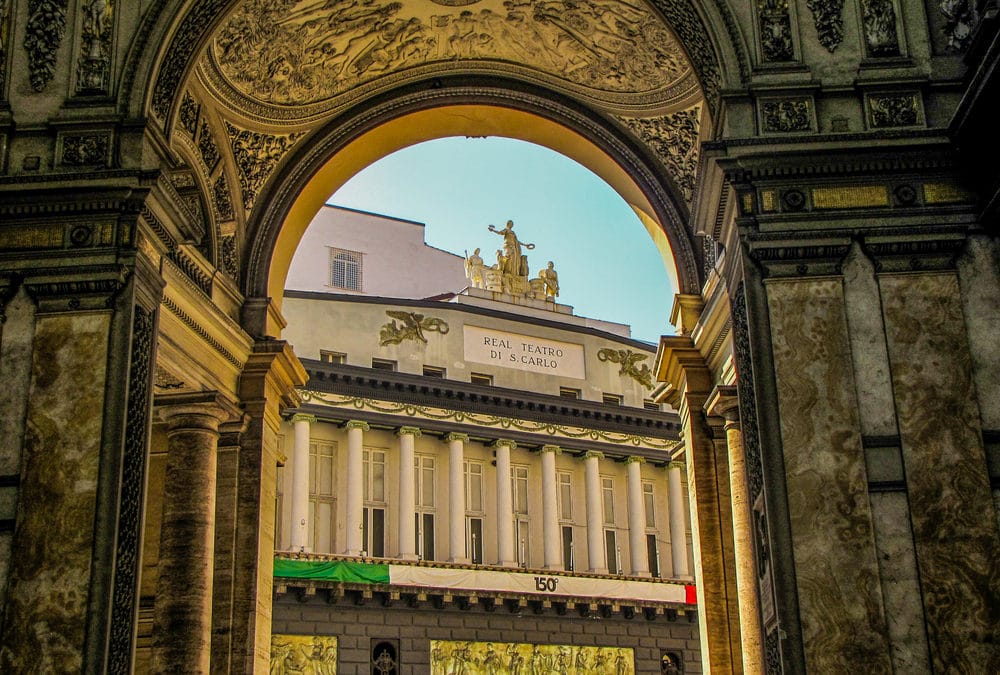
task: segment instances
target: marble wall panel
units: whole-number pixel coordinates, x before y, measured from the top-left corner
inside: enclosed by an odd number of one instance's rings
[[[997,336],[997,328],[1000,324],[1000,241],[983,237],[970,237],[966,250],[959,262],[959,273],[963,307],[973,368],[973,376],[977,391],[982,424],[985,429],[1000,430],[1000,340]]]
[[[992,507],[969,349],[957,276],[951,273],[881,276],[880,283],[912,521],[933,667],[936,672],[1000,672],[1000,550],[997,523]]]
[[[794,559],[807,670],[819,673],[852,672],[862,663],[871,672],[890,672],[888,636],[880,587],[866,476],[841,281],[835,278],[769,282],[767,290],[778,398],[779,423],[784,456]]]
[[[110,314],[90,314],[41,316],[36,323],[18,519],[16,527],[0,659],[1,672],[79,672],[82,665],[90,574],[103,412],[103,400]]]

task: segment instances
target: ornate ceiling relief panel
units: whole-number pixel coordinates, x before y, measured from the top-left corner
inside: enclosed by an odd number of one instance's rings
[[[243,205],[247,212],[251,210],[259,191],[284,155],[306,132],[279,135],[275,135],[242,129],[226,121],[226,127],[234,160],[239,174]]]
[[[980,19],[975,0],[939,0],[939,11],[945,20],[943,31],[947,40],[948,49],[955,52],[964,52]]]
[[[51,80],[55,73],[57,53],[65,32],[66,17],[68,0],[28,0],[28,20],[25,30],[24,47],[28,56],[29,75],[32,88],[40,93]]]
[[[787,0],[758,0],[758,20],[763,60],[767,62],[778,62],[789,61],[794,58],[793,44],[791,32],[791,24]]]
[[[896,25],[896,12],[893,0],[862,0],[863,27],[868,55],[875,57],[888,57],[901,55]]]
[[[843,0],[807,0],[806,4],[812,12],[817,33],[820,44],[832,53],[843,40],[843,23],[842,18]]]
[[[90,0],[83,5],[82,42],[78,63],[78,79],[76,87],[76,94],[98,94],[107,92],[109,83],[115,4],[115,0]]]
[[[211,45],[203,70],[211,81],[214,70],[240,97],[272,106],[313,105],[362,90],[387,75],[391,84],[444,71],[502,73],[538,80],[600,100],[622,103],[665,103],[696,90],[697,85],[680,44],[655,12],[641,1],[591,0],[474,0],[457,5],[451,1],[391,2],[384,0],[246,0],[226,22]]]
[[[652,118],[636,118],[624,117],[620,118],[645,144],[655,151],[658,157],[669,170],[685,200],[689,205],[694,193],[698,160],[698,137],[701,106],[694,107],[668,115]]]

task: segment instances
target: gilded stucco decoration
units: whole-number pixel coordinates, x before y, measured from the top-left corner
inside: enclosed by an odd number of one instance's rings
[[[109,84],[111,46],[112,42],[114,4],[114,0],[91,0],[83,5],[82,38],[81,51],[78,68],[77,94],[93,94],[106,92]]]
[[[807,0],[807,5],[813,15],[817,36],[820,44],[832,53],[843,40],[843,22],[842,18],[843,0]]]
[[[203,161],[210,174],[214,170],[221,158],[221,154],[215,141],[208,123],[204,120],[201,120],[200,131],[197,141],[197,146]]]
[[[222,220],[232,220],[234,217],[233,207],[228,184],[225,173],[219,175],[212,186],[212,202],[218,217]]]
[[[758,17],[762,55],[765,62],[778,62],[789,61],[793,59],[793,44],[791,32],[791,24],[787,0],[758,0]]]
[[[449,325],[441,319],[427,316],[417,313],[394,310],[386,310],[386,314],[390,317],[391,321],[383,325],[380,330],[380,345],[384,346],[401,343],[408,340],[419,341],[427,344],[427,339],[424,332],[435,332],[446,335],[449,331]],[[397,324],[398,319],[401,323]]]
[[[465,641],[431,640],[431,670],[435,673],[613,673],[620,675],[635,674],[634,657],[632,648],[566,645]]]
[[[963,52],[968,46],[972,35],[980,19],[975,0],[940,0],[939,11],[945,20],[943,29],[947,42],[948,49],[955,52]]]
[[[313,675],[337,675],[338,642],[335,636],[294,635],[290,634],[271,634],[270,675],[290,675],[298,673],[309,673]]]
[[[686,202],[690,203],[693,197],[698,163],[700,106],[696,106],[690,109],[655,118],[638,118],[622,117],[622,121],[645,143],[655,150],[659,158],[669,169]]]
[[[810,103],[808,98],[795,98],[791,99],[772,99],[761,101],[761,114],[763,131],[781,133],[807,131],[811,130],[811,122]]]
[[[43,90],[55,75],[57,53],[65,31],[66,17],[68,0],[28,0],[28,18],[25,30],[24,47],[28,56],[28,67],[31,86],[37,93]]]
[[[181,105],[179,111],[179,120],[180,126],[192,139],[196,135],[199,116],[201,105],[195,101],[190,92],[185,91],[182,97]]]
[[[620,365],[619,375],[630,377],[646,388],[652,388],[652,372],[647,364],[638,365],[640,361],[648,359],[649,355],[628,350],[603,348],[598,351],[597,356],[600,362],[609,362]]]
[[[304,132],[276,135],[242,129],[227,121],[226,127],[234,160],[239,173],[244,208],[249,212],[252,208],[258,193],[281,159],[296,142],[305,134]]]
[[[874,57],[880,57],[899,56],[900,50],[896,27],[896,13],[893,0],[862,0],[863,27],[868,54]]]
[[[882,128],[912,126],[917,125],[920,120],[918,97],[917,93],[902,93],[898,94],[873,94],[868,97],[869,111],[869,121],[872,128]]]
[[[235,280],[239,280],[239,257],[238,252],[237,239],[235,235],[226,235],[221,238],[220,247],[220,262],[222,270]]]
[[[477,61],[488,71],[533,72],[597,93],[660,92],[691,73],[681,46],[661,20],[642,1],[620,2],[609,0],[479,0],[459,5],[452,2],[391,2],[384,0],[315,3],[307,0],[246,0],[223,25],[211,46],[209,58],[228,83],[245,97],[273,105],[308,104],[330,99],[387,75],[419,74],[423,66],[434,64],[436,72],[474,68]]]

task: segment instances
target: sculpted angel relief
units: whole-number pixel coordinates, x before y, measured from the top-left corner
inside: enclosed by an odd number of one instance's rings
[[[452,0],[422,0],[408,3],[373,0],[247,0],[229,19],[214,43],[213,54],[223,74],[243,93],[269,103],[308,103],[323,100],[376,77],[427,63],[470,59],[496,61],[532,67],[581,85],[609,91],[651,91],[677,80],[688,71],[680,46],[659,19],[642,2],[605,0],[479,0],[457,6]]]

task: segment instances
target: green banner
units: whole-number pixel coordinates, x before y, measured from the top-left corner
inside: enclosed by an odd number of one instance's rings
[[[389,583],[389,566],[385,564],[373,564],[339,561],[330,562],[284,559],[276,558],[274,562],[274,578],[289,578],[308,579],[362,583],[377,583],[384,584]]]

